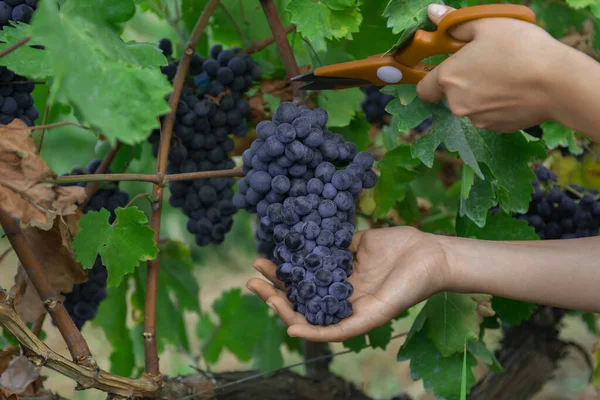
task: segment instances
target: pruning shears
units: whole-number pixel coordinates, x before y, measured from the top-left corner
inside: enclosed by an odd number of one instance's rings
[[[369,85],[384,86],[392,84],[415,84],[425,77],[436,65],[423,64],[421,60],[434,55],[455,53],[468,43],[454,39],[448,32],[450,28],[465,22],[478,19],[496,17],[517,19],[532,23],[536,23],[536,17],[532,10],[525,6],[512,4],[490,4],[463,8],[452,11],[443,17],[436,31],[430,32],[422,30],[417,30],[409,43],[390,52],[370,56],[364,59],[325,66],[317,68],[312,72],[291,78],[292,81],[312,82],[305,85],[300,89],[309,90],[335,90]]]

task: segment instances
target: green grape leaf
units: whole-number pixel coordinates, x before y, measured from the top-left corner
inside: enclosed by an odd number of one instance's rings
[[[446,400],[459,400],[463,367],[464,353],[463,355],[464,342],[459,352],[445,358],[439,351],[433,341],[428,338],[424,333],[415,333],[411,339],[406,341],[400,349],[398,353],[398,362],[410,360],[411,377],[416,380],[422,379],[426,392],[434,392],[437,398],[442,398]],[[469,388],[475,383],[475,377],[471,369],[478,364],[473,354],[467,353],[466,358],[467,374],[466,378],[467,388]],[[467,389],[467,393],[471,390]]]
[[[421,163],[410,155],[410,147],[404,144],[384,154],[384,158],[376,164],[381,174],[374,189],[374,197],[376,204],[376,208],[372,215],[376,219],[382,218],[386,215],[390,208],[394,207],[397,203],[403,201],[409,189],[408,183],[416,176],[416,171],[413,170]]]
[[[594,313],[588,312],[580,312],[580,316],[582,320],[586,325],[587,328],[589,332],[595,335],[598,335],[598,330],[596,322],[596,317]]]
[[[117,287],[108,288],[106,299],[100,303],[100,306],[96,315],[92,321],[92,324],[103,329],[108,340],[112,347],[112,352],[110,356],[110,372],[116,374],[128,377],[132,375],[135,364],[135,358],[133,350],[133,342],[129,333],[130,329],[127,326],[128,307],[127,304],[127,293],[129,289],[129,283],[125,281]],[[141,342],[141,335],[139,339]]]
[[[181,0],[181,19],[187,29],[188,33],[191,33],[198,19],[208,2],[208,0]],[[196,50],[200,55],[208,55],[208,35],[202,34],[199,40]],[[214,11],[218,13],[218,8]]]
[[[335,38],[339,38],[352,39],[352,34],[359,31],[362,20],[362,16],[358,7],[352,7],[342,10],[331,11],[331,32]]]
[[[368,347],[367,342],[367,337],[364,335],[359,335],[354,337],[353,337],[344,341],[343,342],[344,347],[345,347],[352,351],[356,353],[358,353],[363,349],[367,347]]]
[[[597,0],[566,0],[566,3],[571,7],[575,9],[582,9],[587,7],[593,5],[597,4]]]
[[[465,343],[471,340],[477,340],[479,331],[479,324],[476,310],[477,304],[469,296],[457,293],[443,292],[430,297],[418,316],[419,325],[425,324],[428,336],[436,346],[444,357],[447,357],[462,351]]]
[[[362,115],[357,113],[354,117],[349,125],[345,127],[339,127],[334,129],[336,133],[343,135],[346,140],[351,142],[355,144],[358,151],[362,151],[366,150],[367,146],[371,144],[371,139],[369,135],[369,131],[371,128],[371,126]]]
[[[201,346],[200,351],[207,363],[213,363],[217,362],[223,349],[223,342],[218,340],[214,341],[215,334],[221,328],[214,324],[209,314],[204,313],[200,317],[196,329],[196,335],[200,340]]]
[[[493,214],[489,212],[487,218],[487,223],[485,227],[481,228],[476,225],[470,220],[466,218],[458,218],[456,231],[458,236],[462,237],[473,238],[484,240],[503,240],[507,241],[522,240],[539,240],[534,228],[528,225],[527,221],[514,218],[510,215],[499,213]]]
[[[200,314],[200,307],[198,299],[199,287],[197,280],[193,274],[193,264],[191,260],[191,251],[189,247],[181,242],[170,240],[160,244],[160,260],[161,272],[159,276],[160,286],[172,291],[177,300],[177,304],[184,310],[194,311]]]
[[[475,176],[474,183],[466,182],[469,187],[468,197],[461,196],[460,201],[459,216],[466,216],[478,226],[481,227],[485,226],[487,214],[490,208],[496,204],[496,199],[492,184],[490,180],[482,180]],[[469,168],[467,165],[465,168]]]
[[[248,361],[253,360],[257,368],[264,371],[281,367],[283,363],[280,347],[284,340],[285,328],[278,322],[279,318],[269,315],[269,309],[257,296],[242,295],[240,289],[233,289],[223,293],[221,297],[214,302],[213,308],[219,319],[218,328],[213,333],[207,349],[212,354],[211,362],[218,360],[221,350],[226,348],[242,361]],[[205,317],[197,329],[197,333],[205,338],[208,331],[210,331],[212,322],[207,321]],[[212,346],[217,346],[217,350],[211,350]]]
[[[149,132],[159,127],[157,116],[167,113],[169,109],[166,97],[172,89],[166,78],[161,72],[159,66],[166,64],[166,59],[155,45],[140,43],[124,43],[117,32],[97,18],[91,18],[86,7],[70,7],[59,12],[52,1],[41,2],[32,23],[32,37],[37,38],[47,49],[49,63],[53,78],[50,90],[49,104],[59,99],[71,105],[80,122],[88,125],[104,134],[112,145],[118,140],[127,144],[133,144],[145,140]]]
[[[396,43],[388,52],[388,53],[407,44],[417,30],[420,29],[431,31],[435,30],[435,25],[428,19],[427,9],[430,3],[444,4],[444,2],[440,0],[390,0],[384,11],[384,17],[387,18],[387,26],[392,29],[393,33],[399,35]]]
[[[437,106],[431,103],[410,100],[410,104],[406,105],[401,104],[401,99],[398,97],[389,102],[386,107],[386,111],[391,114],[399,117],[398,122],[397,129],[402,132],[407,132],[417,126],[431,115],[432,115],[433,111]]]
[[[385,3],[377,1],[362,2],[361,9],[363,20],[360,26],[360,31],[353,34],[353,40],[346,43],[347,51],[354,55],[358,59],[366,58],[377,53],[381,53],[392,46],[396,41],[397,37],[393,33],[391,29],[387,28],[385,20],[382,15],[385,7]]]
[[[575,155],[583,154],[583,149],[578,146],[575,137],[575,133],[573,130],[566,127],[560,123],[555,121],[547,121],[541,125],[543,132],[543,139],[546,145],[550,149],[554,149],[559,146],[568,147],[570,152]]]
[[[393,328],[391,322],[388,322],[366,333],[369,339],[369,343],[370,347],[375,348],[379,348],[385,350],[387,346],[390,342],[392,337]]]
[[[413,190],[411,185],[408,184],[406,193],[403,199],[395,204],[395,209],[400,217],[408,224],[415,222],[420,215],[417,198]]]
[[[0,32],[0,50],[3,50],[29,35],[31,38],[26,45],[22,46],[8,54],[0,58],[0,66],[5,66],[20,75],[36,80],[45,80],[49,78],[53,72],[51,68],[47,51],[30,47],[36,45],[41,45],[43,42],[36,37],[32,37],[31,30],[31,26],[23,23],[15,23],[14,26],[5,26]]]
[[[140,261],[146,261],[156,258],[158,250],[154,243],[154,232],[148,225],[148,220],[145,214],[136,207],[120,208],[115,209],[116,220],[111,225],[108,221],[110,214],[105,208],[97,212],[91,211],[81,217],[79,224],[80,230],[73,240],[73,246],[77,255],[77,260],[87,269],[91,269],[99,253],[108,271],[108,286],[118,286],[125,275],[131,272],[138,266]]]
[[[532,314],[537,305],[522,301],[510,299],[494,296],[492,299],[492,307],[496,313],[496,315],[504,321],[512,325],[518,325],[523,321],[528,319]]]
[[[281,328],[278,323],[279,318],[274,316],[267,320],[261,335],[253,349],[252,358],[255,365],[260,371],[267,371],[274,370],[283,366],[284,362],[280,347],[284,340],[284,336],[287,336],[286,330]]]
[[[321,91],[316,99],[320,108],[326,109],[329,117],[327,124],[328,127],[341,127],[348,126],[357,112],[360,103],[363,99],[363,94],[358,87],[341,91]]]
[[[324,39],[341,38],[346,38],[351,39],[350,34],[358,31],[359,26],[362,21],[362,16],[358,8],[353,1],[347,8],[340,5],[347,3],[336,0],[291,0],[286,10],[291,14],[291,22],[296,24],[298,32],[311,42],[319,42]]]
[[[384,17],[388,18],[387,25],[395,34],[399,34],[396,44],[386,52],[389,53],[403,47],[410,41],[417,30],[422,29],[428,31],[432,31],[436,30],[436,25],[429,20],[427,11],[429,4],[445,4],[457,8],[465,7],[466,3],[464,0],[448,0],[445,2],[442,0],[390,0],[384,12]]]
[[[412,147],[412,155],[420,160],[429,167],[433,166],[435,151],[442,142],[449,152],[457,152],[466,164],[472,168],[475,175],[481,179],[487,179],[491,184],[493,190],[495,201],[490,201],[491,193],[489,183],[487,188],[480,188],[484,192],[471,190],[469,196],[483,194],[484,204],[477,213],[470,213],[479,217],[475,220],[478,224],[482,223],[482,210],[486,204],[499,204],[502,210],[506,212],[526,212],[530,201],[530,196],[533,190],[531,183],[535,176],[528,163],[546,156],[545,150],[541,141],[531,141],[524,135],[520,133],[511,134],[499,133],[487,130],[480,130],[474,127],[468,118],[464,117],[459,118],[454,116],[446,105],[440,102],[437,107],[432,109],[433,123],[431,132],[417,139]],[[409,107],[421,100],[415,99]],[[463,206],[463,214],[469,215]],[[484,175],[483,169],[489,172]]]
[[[129,20],[135,15],[135,4],[133,0],[122,0],[115,2],[112,0],[69,0],[60,10],[66,14],[77,15],[89,20],[112,25],[120,24]]]
[[[478,356],[489,366],[491,371],[497,372],[501,372],[504,370],[502,366],[494,355],[486,346],[481,340],[467,342],[467,348],[471,354]]]
[[[382,87],[380,91],[385,94],[391,95],[400,100],[400,105],[406,106],[410,104],[417,96],[416,88],[416,84],[399,84],[397,85],[390,85]],[[410,117],[410,113],[402,116]]]

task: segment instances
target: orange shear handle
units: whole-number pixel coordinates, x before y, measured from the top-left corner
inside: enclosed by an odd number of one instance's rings
[[[473,6],[455,10],[445,15],[439,24],[437,30],[433,32],[418,30],[415,34],[410,44],[404,48],[400,50],[394,58],[406,66],[414,66],[422,60],[433,55],[455,53],[468,43],[454,39],[448,32],[448,30],[462,23],[483,18],[510,18],[517,19],[532,23],[536,23],[536,17],[534,12],[526,6],[511,4],[491,4],[487,5]]]

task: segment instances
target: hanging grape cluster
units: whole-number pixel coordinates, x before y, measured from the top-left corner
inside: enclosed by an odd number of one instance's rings
[[[567,239],[597,236],[600,224],[600,203],[597,199],[598,190],[588,190],[578,185],[571,185],[564,189],[556,186],[557,176],[548,169],[542,166],[538,166],[535,171],[537,180],[533,181],[534,190],[528,212],[516,215],[518,219],[526,220],[536,231],[540,239]]]
[[[0,29],[6,26],[10,26],[10,21],[26,23],[29,23],[37,6],[38,0],[5,0],[0,2]]]
[[[171,174],[230,169],[235,168],[235,163],[228,155],[234,148],[234,142],[230,136],[244,137],[247,132],[246,117],[250,111],[250,105],[244,95],[261,75],[261,69],[248,54],[241,53],[239,49],[224,50],[220,44],[211,49],[209,58],[205,59],[195,53],[192,57],[189,69],[190,76],[184,87],[177,109],[174,132],[168,159],[167,173]],[[170,193],[169,204],[182,210],[188,218],[187,230],[194,235],[196,243],[200,246],[222,243],[226,234],[232,227],[234,214],[237,210],[232,204],[234,178],[214,178],[188,181],[169,182]],[[177,64],[172,58],[172,42],[163,38],[158,46],[171,61],[161,69],[171,82],[176,74]],[[157,157],[160,133],[155,129],[149,139],[153,146],[153,154]]]
[[[107,271],[102,262],[101,257],[97,255],[93,268],[88,271],[88,280],[83,283],[74,285],[73,290],[69,293],[62,293],[65,296],[64,305],[78,329],[82,328],[86,322],[94,318],[101,302],[106,298],[107,275]],[[125,207],[129,201],[129,195],[125,192],[119,190],[118,183],[109,183],[104,187],[99,189],[90,200],[83,210],[84,214],[90,211],[99,211],[104,208],[110,212],[109,222],[113,223],[116,218],[115,211],[118,207]],[[101,163],[101,160],[92,160],[85,169],[76,167],[71,170],[70,175],[78,175],[93,174]],[[66,184],[65,186],[75,185],[82,186],[86,186],[85,182],[74,184]],[[110,168],[105,173],[111,173]]]
[[[9,125],[15,118],[20,119],[29,126],[33,126],[35,120],[39,117],[39,113],[37,109],[34,105],[34,101],[31,94],[35,88],[35,84],[24,77],[16,74],[11,70],[5,67],[0,67],[0,125]],[[29,23],[34,11],[37,6],[37,0],[6,0],[0,2],[0,27],[10,26],[10,21],[18,22]]]
[[[239,183],[239,191],[233,198],[235,206],[258,214],[261,223],[256,233],[266,248],[274,243],[273,258],[277,265],[277,277],[286,284],[288,299],[294,304],[295,310],[303,314],[310,324],[333,325],[352,314],[352,305],[348,300],[354,289],[347,279],[352,273],[353,254],[348,250],[355,228],[353,221],[356,201],[362,189],[374,187],[377,177],[372,168],[374,160],[369,152],[359,152],[353,143],[344,141],[343,136],[329,131],[326,126],[328,115],[324,109],[311,110],[305,106],[298,107],[292,103],[283,102],[270,120],[261,121],[256,128],[258,139],[242,154],[244,176]]]

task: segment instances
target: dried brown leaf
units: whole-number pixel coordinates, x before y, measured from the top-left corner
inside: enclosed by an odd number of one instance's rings
[[[19,218],[24,226],[35,226],[45,230],[50,229],[56,216],[74,214],[77,208],[76,202],[82,202],[85,198],[85,190],[81,187],[61,187],[48,183],[41,183],[43,179],[56,177],[40,156],[31,135],[31,129],[21,121],[16,119],[7,126],[0,126],[0,203],[3,209],[15,218]]]
[[[14,356],[18,356],[20,354],[20,350],[18,346],[11,345],[6,347],[0,351],[0,374],[2,374],[8,367],[11,361]]]
[[[25,393],[31,383],[38,379],[39,375],[39,370],[24,356],[20,356],[15,358],[10,362],[9,366],[0,376],[0,388],[4,391],[7,396],[11,394],[17,394],[17,395]]]
[[[30,226],[23,229],[23,233],[27,239],[34,255],[41,264],[45,271],[50,284],[58,293],[63,292],[67,293],[72,291],[73,285],[87,281],[87,273],[76,260],[71,250],[72,239],[79,229],[77,223],[81,213],[79,211],[75,214],[56,218],[51,229],[47,231]],[[33,323],[39,316],[45,312],[42,302],[21,265],[20,264],[15,280],[15,286],[12,291],[15,297],[14,303],[17,312],[25,321]],[[17,288],[21,290],[24,285],[25,291],[19,296]]]

